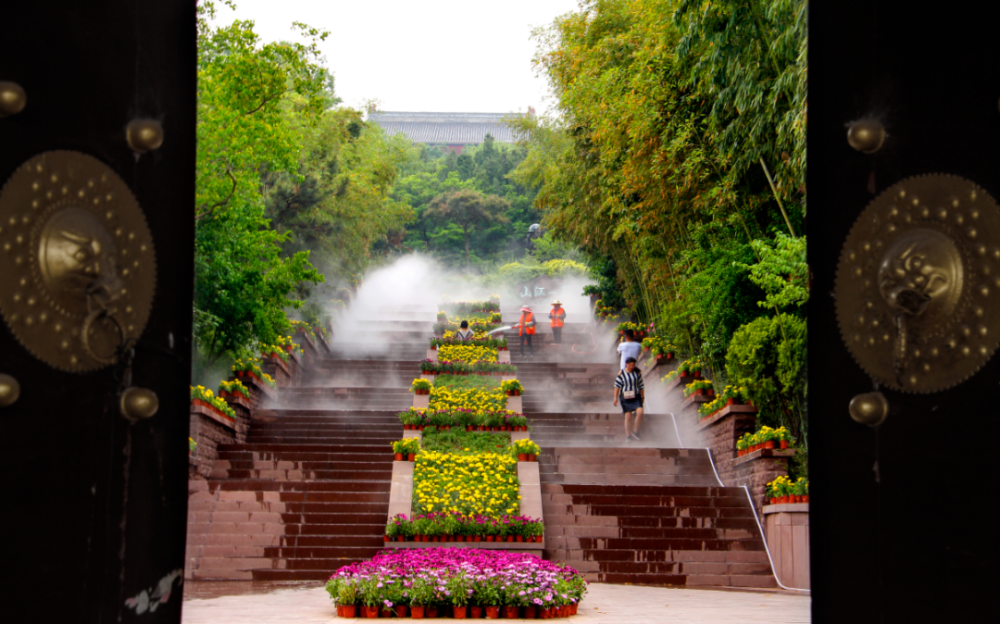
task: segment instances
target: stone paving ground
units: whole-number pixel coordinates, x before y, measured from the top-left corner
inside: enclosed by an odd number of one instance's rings
[[[559,621],[581,624],[712,624],[790,624],[811,622],[809,595],[780,591],[734,591],[702,590],[599,584],[591,584],[577,616]],[[363,622],[361,618],[338,618],[326,592],[321,586],[283,588],[255,586],[249,583],[187,583],[185,587],[182,622],[186,624],[324,624],[336,622]],[[425,619],[426,622],[455,622],[451,619]]]

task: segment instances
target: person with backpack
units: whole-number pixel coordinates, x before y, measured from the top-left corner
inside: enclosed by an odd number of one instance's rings
[[[521,315],[517,325],[520,344],[520,355],[524,358],[524,347],[526,341],[529,348],[529,357],[534,357],[532,342],[532,337],[535,333],[535,323],[531,309],[527,306],[522,306],[521,310]]]
[[[641,371],[636,365],[636,359],[628,356],[624,367],[616,378],[613,405],[617,405],[620,397],[622,410],[625,415],[625,424],[626,442],[633,440],[640,441],[639,431],[641,427],[644,410],[644,386]],[[634,426],[632,420],[633,413],[635,417]]]

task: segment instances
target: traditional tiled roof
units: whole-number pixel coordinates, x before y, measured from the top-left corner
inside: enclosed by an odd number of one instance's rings
[[[487,134],[491,135],[497,142],[514,143],[517,139],[511,128],[502,123],[503,118],[522,115],[522,113],[438,113],[416,112],[378,112],[369,114],[368,120],[380,126],[386,133],[391,135],[402,133],[416,143],[455,145],[481,144]]]

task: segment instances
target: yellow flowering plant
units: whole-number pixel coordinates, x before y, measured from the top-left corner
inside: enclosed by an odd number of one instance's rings
[[[414,469],[413,508],[417,514],[442,511],[455,512],[467,515],[477,514],[495,518],[505,514],[516,514],[519,509],[519,483],[516,472],[516,459],[508,454],[486,453],[471,455],[425,451],[417,456]]]
[[[498,352],[496,348],[491,348],[486,346],[457,344],[444,344],[438,347],[439,352],[438,359],[451,362],[463,362],[472,364],[479,362],[496,363],[498,358]]]
[[[467,409],[479,412],[503,411],[506,407],[506,396],[503,391],[498,388],[460,388],[440,387],[435,385],[430,392],[429,409],[434,410]]]
[[[207,408],[212,409],[221,415],[234,420],[236,415],[234,411],[223,398],[216,395],[209,389],[199,385],[197,386],[192,386],[190,394],[192,403],[197,406],[196,400],[202,402]]]
[[[537,443],[527,439],[515,440],[512,446],[514,446],[515,454],[519,455],[523,454],[528,455],[539,455],[541,450]]]
[[[234,380],[221,381],[219,385],[219,394],[222,395],[225,393],[241,396],[249,401],[250,393],[247,387],[238,379],[232,379]]]

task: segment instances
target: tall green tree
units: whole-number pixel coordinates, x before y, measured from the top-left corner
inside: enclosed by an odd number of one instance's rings
[[[433,199],[429,207],[424,213],[424,218],[448,222],[457,226],[461,231],[464,242],[466,265],[466,271],[471,270],[470,251],[470,237],[476,233],[493,224],[502,224],[508,221],[504,213],[509,207],[509,202],[495,195],[485,195],[469,189],[447,192]]]

